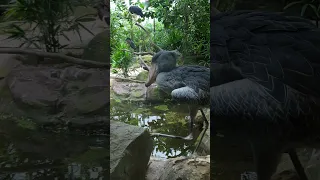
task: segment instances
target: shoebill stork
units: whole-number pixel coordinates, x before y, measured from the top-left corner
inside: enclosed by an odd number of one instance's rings
[[[130,38],[126,38],[126,41],[129,46],[134,50],[136,49],[136,47],[132,39]]]
[[[204,123],[203,132],[199,142],[194,151],[195,152],[199,146],[206,131],[208,127],[208,122],[203,111],[201,107],[209,105],[210,69],[202,66],[176,66],[177,59],[181,54],[176,51],[160,51],[152,57],[151,67],[149,68],[148,79],[144,86],[148,87],[155,82],[161,90],[171,95],[172,99],[177,102],[182,103],[188,104],[190,117],[189,128],[189,135],[185,137],[165,134],[155,133],[151,136],[158,136],[174,138],[188,140],[193,140],[194,136],[193,131],[194,120],[199,109],[203,117]]]
[[[211,16],[211,61],[210,84],[211,122],[212,132],[218,132],[222,134],[242,138],[250,142],[252,148],[258,180],[270,180],[279,163],[281,154],[288,151],[297,172],[302,180],[308,180],[295,151],[295,148],[304,147],[318,148],[320,143],[320,29],[304,18],[285,16],[279,13],[243,11],[220,13]]]
[[[131,14],[135,14],[138,15],[142,18],[144,17],[144,15],[141,8],[137,6],[131,6],[129,7],[129,11]]]

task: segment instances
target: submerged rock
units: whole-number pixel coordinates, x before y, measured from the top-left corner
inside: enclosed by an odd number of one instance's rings
[[[181,157],[163,160],[164,159],[152,158],[150,162],[147,172],[146,180],[210,180],[210,156],[200,156],[196,158],[196,161],[192,158]]]
[[[143,128],[126,124],[121,122],[111,121],[110,126],[110,179],[115,180],[145,180],[145,177],[148,164],[153,148],[153,142],[147,130]]]

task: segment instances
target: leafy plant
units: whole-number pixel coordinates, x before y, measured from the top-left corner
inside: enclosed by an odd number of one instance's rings
[[[128,75],[130,64],[131,66],[133,56],[131,52],[126,51],[124,50],[128,48],[128,46],[126,43],[122,42],[120,44],[119,42],[113,51],[112,56],[111,54],[112,66],[115,68],[119,68],[121,69],[124,76],[127,77]]]
[[[65,33],[69,31],[73,31],[77,33],[81,41],[80,28],[84,29],[93,35],[94,35],[91,31],[84,26],[81,22],[88,21],[88,18],[94,20],[95,18],[90,14],[86,14],[82,16],[78,17],[71,18],[74,11],[73,4],[73,0],[54,0],[56,1],[48,0],[17,0],[5,13],[5,20],[18,20],[23,21],[19,24],[10,24],[5,32],[11,35],[8,39],[20,39],[24,41],[20,46],[26,45],[28,47],[32,45],[36,46],[38,48],[44,48],[48,52],[57,52],[61,49],[69,45],[67,44],[61,44],[59,40],[61,36],[70,41],[68,37]]]
[[[320,16],[319,12],[320,10],[320,1],[318,0],[300,0],[298,1],[294,1],[287,4],[284,8],[284,10],[286,10],[293,7],[294,6],[301,6],[301,11],[300,15],[304,17],[308,17],[307,13],[305,12],[310,9],[312,13],[311,17],[315,17],[316,21],[317,28],[319,26],[318,23]]]
[[[205,0],[187,0],[173,1],[153,0],[149,1],[152,8],[149,8],[146,13],[146,16],[152,17],[156,17],[163,25],[163,29],[157,30],[158,31],[171,31],[168,39],[171,44],[176,43],[173,49],[178,48],[181,53],[187,56],[188,55],[192,56],[195,55],[203,55],[204,59],[209,62],[210,61],[208,47],[210,39],[210,4]]]

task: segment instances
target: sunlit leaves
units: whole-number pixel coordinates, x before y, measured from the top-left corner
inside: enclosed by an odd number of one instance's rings
[[[125,43],[125,40],[124,40],[121,42],[117,43],[115,48],[113,50],[111,57],[112,63],[112,67],[117,68],[121,68],[123,71],[123,75],[126,76],[128,75],[129,68],[132,62],[132,58],[133,56],[131,52],[125,51],[129,49],[128,44]]]

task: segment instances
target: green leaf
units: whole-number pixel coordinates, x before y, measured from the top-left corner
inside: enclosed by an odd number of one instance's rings
[[[78,25],[80,26],[92,35],[94,36],[95,34],[87,28],[81,23],[79,21]]]
[[[317,7],[315,5],[311,4],[309,4],[310,6],[313,10],[313,11],[318,18],[319,16],[319,12],[318,14]]]
[[[64,33],[62,31],[61,35],[67,40],[70,41],[69,37]]]
[[[301,16],[304,16],[306,10],[309,5],[310,4],[305,4],[302,8],[301,12]]]

